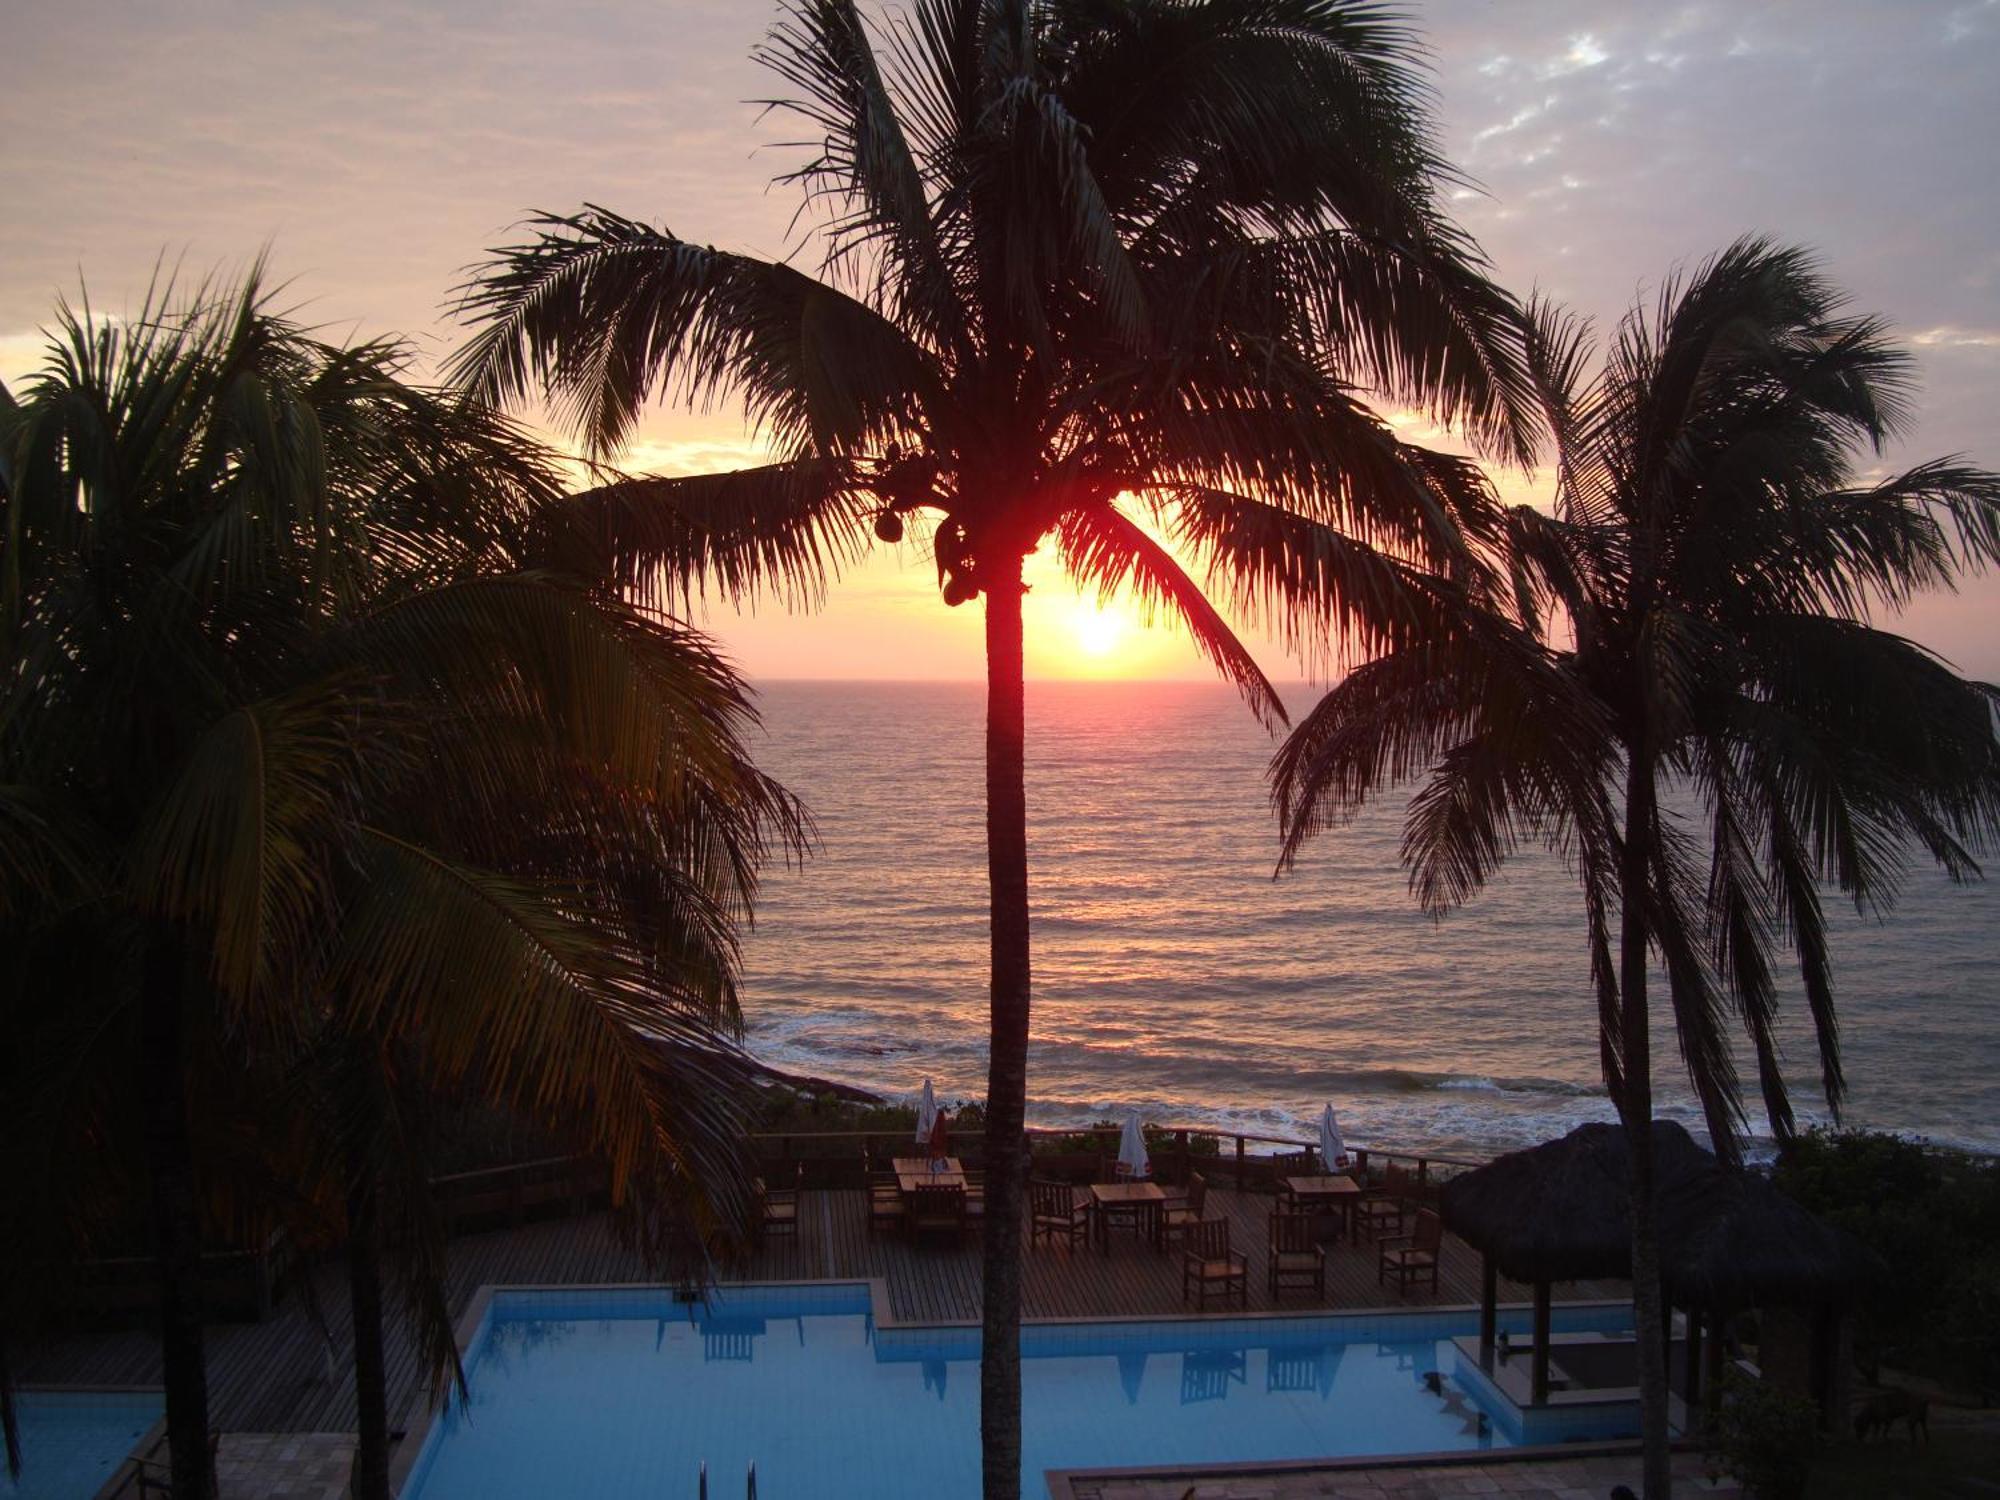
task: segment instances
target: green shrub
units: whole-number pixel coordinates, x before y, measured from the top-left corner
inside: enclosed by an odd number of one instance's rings
[[[1818,1444],[1817,1415],[1813,1402],[1732,1371],[1725,1372],[1720,1407],[1704,1434],[1704,1452],[1712,1473],[1733,1476],[1753,1500],[1803,1500]]]
[[[2000,1389],[2000,1164],[1878,1132],[1816,1130],[1801,1137],[1783,1154],[1774,1177],[1779,1186],[1812,1212],[1851,1233],[1881,1256],[1893,1274],[1858,1313],[1855,1353],[1864,1370],[1872,1374],[1884,1362],[1987,1396]]]
[[[1077,1131],[1033,1137],[1032,1152],[1039,1156],[1105,1153],[1116,1154],[1123,1121],[1102,1120]],[[1177,1155],[1180,1149],[1177,1132],[1142,1126],[1142,1132],[1149,1156]],[[1189,1132],[1187,1149],[1191,1157],[1214,1158],[1221,1154],[1221,1139],[1215,1135]]]

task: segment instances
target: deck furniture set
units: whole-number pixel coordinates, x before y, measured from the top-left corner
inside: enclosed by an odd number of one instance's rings
[[[1365,1187],[1349,1175],[1315,1172],[1309,1156],[1296,1163],[1301,1170],[1278,1178],[1279,1205],[1270,1216],[1265,1269],[1270,1297],[1297,1290],[1324,1300],[1327,1262],[1321,1232],[1326,1216],[1336,1220],[1335,1236],[1354,1244],[1364,1230],[1378,1245],[1377,1284],[1393,1277],[1400,1295],[1423,1283],[1436,1290],[1442,1233],[1437,1214],[1414,1208],[1405,1194],[1406,1184],[1392,1179]],[[1182,1242],[1183,1302],[1194,1296],[1203,1310],[1212,1294],[1247,1304],[1247,1258],[1231,1248],[1229,1221],[1205,1217],[1206,1180],[1196,1171],[1178,1192],[1153,1181],[1128,1179],[1077,1186],[1050,1179],[1032,1178],[1028,1187],[1030,1244],[1060,1242],[1072,1249],[1093,1243],[1107,1255],[1113,1233],[1127,1231],[1165,1255],[1175,1240]],[[968,1230],[984,1225],[984,1173],[967,1170],[958,1158],[897,1157],[886,1171],[867,1172],[869,1230],[960,1241]],[[756,1180],[758,1236],[797,1234],[798,1186],[776,1190]]]
[[[889,1172],[870,1170],[867,1175],[870,1232],[905,1232],[913,1237],[962,1239],[968,1230],[983,1227],[985,1216],[984,1172],[968,1170],[959,1158],[898,1157],[891,1160]]]

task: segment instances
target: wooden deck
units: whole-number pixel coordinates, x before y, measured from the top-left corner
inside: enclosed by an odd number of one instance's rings
[[[208,1334],[211,1406],[219,1430],[238,1432],[344,1431],[355,1426],[346,1283],[342,1267],[329,1264],[314,1272],[312,1300],[292,1288],[273,1317],[259,1324],[213,1325]],[[917,1321],[977,1321],[980,1310],[980,1249],[975,1235],[961,1247],[916,1245],[869,1231],[863,1193],[836,1189],[802,1194],[799,1236],[772,1240],[736,1277],[743,1280],[880,1279],[886,1283],[894,1317]],[[1128,1234],[1114,1236],[1108,1250],[1034,1246],[1025,1257],[1025,1314],[1032,1318],[1055,1319],[1177,1315],[1183,1311],[1178,1252],[1163,1257]],[[454,1313],[462,1312],[482,1284],[582,1284],[649,1280],[601,1214],[461,1237],[451,1244],[451,1296]],[[83,1333],[27,1352],[16,1375],[25,1384],[153,1385],[161,1378],[157,1345],[147,1330]],[[1328,1298],[1319,1305],[1307,1294],[1289,1294],[1275,1306],[1290,1311],[1477,1302],[1478,1257],[1448,1235],[1439,1292],[1417,1291],[1404,1298],[1376,1285],[1374,1245],[1329,1247]],[[1249,1258],[1249,1310],[1272,1310],[1263,1277],[1270,1195],[1211,1189],[1208,1211],[1231,1219],[1233,1247]],[[391,1413],[403,1412],[419,1393],[414,1351],[398,1325],[389,1332]],[[1624,1287],[1608,1283],[1567,1286],[1571,1298],[1619,1297]],[[1527,1289],[1502,1281],[1502,1301],[1527,1300]],[[308,1303],[316,1300],[328,1326],[322,1336]]]

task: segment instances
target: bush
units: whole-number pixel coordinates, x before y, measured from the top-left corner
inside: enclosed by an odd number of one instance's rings
[[[1033,1154],[1047,1156],[1102,1153],[1116,1154],[1123,1121],[1101,1120],[1090,1126],[1071,1132],[1033,1137]],[[1149,1157],[1176,1154],[1180,1151],[1176,1132],[1148,1127],[1141,1127]],[[1190,1132],[1187,1147],[1190,1157],[1215,1158],[1221,1154],[1220,1137]]]
[[[1877,1132],[1816,1130],[1801,1137],[1785,1152],[1774,1175],[1777,1185],[1811,1211],[1854,1235],[1886,1261],[1894,1274],[1860,1311],[1856,1333],[1857,1360],[1872,1374],[1884,1360],[1989,1398],[2000,1386],[2000,1163]]]
[[[1712,1473],[1734,1476],[1747,1495],[1759,1500],[1803,1500],[1818,1443],[1817,1414],[1813,1403],[1762,1381],[1751,1380],[1732,1370],[1725,1373],[1719,1410],[1706,1430],[1703,1449]]]

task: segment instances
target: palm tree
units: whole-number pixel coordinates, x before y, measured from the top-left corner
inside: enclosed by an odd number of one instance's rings
[[[1290,737],[1272,766],[1286,854],[1390,781],[1427,777],[1411,804],[1402,845],[1416,894],[1433,910],[1465,901],[1523,837],[1542,837],[1572,857],[1585,894],[1603,1073],[1626,1130],[1633,1182],[1633,1265],[1649,1498],[1667,1493],[1665,1345],[1652,1191],[1649,961],[1663,963],[1680,1051],[1718,1153],[1733,1159],[1745,1108],[1728,1034],[1733,1016],[1748,1038],[1766,1117],[1781,1140],[1795,1128],[1775,1035],[1781,949],[1792,954],[1816,1034],[1822,1094],[1837,1113],[1844,1090],[1822,888],[1832,884],[1866,910],[1892,897],[1901,849],[1913,839],[1955,880],[1978,874],[1971,849],[2000,831],[2000,756],[1991,686],[1962,680],[1927,650],[1867,622],[1871,603],[1894,608],[2000,556],[2000,477],[1954,460],[1926,463],[1871,484],[1856,469],[1903,426],[1907,363],[1876,320],[1852,317],[1805,253],[1747,238],[1663,289],[1654,315],[1629,314],[1592,379],[1588,328],[1546,306],[1533,309],[1531,357],[1561,452],[1553,517],[1523,509],[1512,527],[1525,625],[1470,611],[1452,638],[1374,661],[1334,688]]]
[[[0,812],[12,829],[0,883],[11,961],[0,996],[14,1048],[4,1080],[9,1117],[48,1125],[10,1140],[10,1191],[40,1195],[35,1234],[9,1237],[4,1328],[23,1327],[76,1246],[100,1230],[119,1164],[136,1158],[149,1189],[175,1493],[212,1493],[198,1279],[204,1208],[217,1194],[214,1096],[246,1109],[328,1026],[419,1057],[427,1078],[558,1124],[611,1165],[615,1196],[730,1223],[740,1208],[738,1058],[730,1043],[736,934],[769,834],[797,842],[801,816],[741,751],[750,710],[737,681],[697,636],[620,596],[609,580],[552,572],[543,559],[569,525],[546,455],[493,412],[409,387],[399,345],[327,346],[266,310],[254,272],[237,294],[159,295],[128,325],[65,311],[44,372],[0,409],[7,510],[0,601],[9,675],[0,690]]]
[[[871,33],[851,0],[799,0],[761,49],[811,139],[792,182],[822,231],[821,275],[703,245],[597,207],[537,220],[528,242],[500,250],[465,291],[462,309],[482,327],[454,364],[465,389],[483,400],[543,394],[597,459],[614,454],[651,398],[740,399],[775,453],[772,464],[722,476],[621,481],[581,502],[609,565],[643,588],[687,588],[712,575],[732,594],[766,581],[797,597],[876,537],[893,544],[925,524],[947,605],[985,598],[991,967],[982,1413],[985,1494],[1019,1495],[1019,1234],[1030,985],[1022,673],[1022,561],[1050,537],[1072,578],[1107,593],[1125,587],[1181,624],[1267,724],[1284,719],[1276,694],[1175,549],[1239,606],[1310,646],[1341,629],[1376,647],[1419,637],[1435,613],[1415,563],[1465,574],[1472,560],[1460,530],[1487,517],[1491,498],[1476,465],[1405,445],[1360,400],[1361,389],[1461,422],[1491,451],[1525,455],[1535,426],[1512,303],[1486,280],[1475,247],[1440,212],[1435,186],[1449,175],[1433,144],[1412,33],[1363,0],[921,0]]]
[[[420,754],[377,800],[370,832],[399,846],[401,879],[363,863],[324,971],[338,1000],[315,1068],[345,1209],[360,1418],[354,1492],[358,1500],[387,1500],[388,1433],[382,1335],[381,1257],[391,1252],[436,1398],[463,1384],[445,1289],[443,1238],[428,1191],[426,1118],[436,1097],[469,1098],[535,1122],[577,1151],[614,1162],[614,1194],[652,1264],[669,1255],[673,1226],[691,1214],[724,1243],[741,1225],[741,1070],[730,1046],[740,1034],[738,943],[772,834],[797,851],[807,831],[797,807],[748,763],[736,731],[751,715],[734,680],[699,640],[644,622],[694,674],[656,677],[586,709],[607,724],[646,690],[686,716],[652,776],[630,778],[540,731],[537,719],[557,705],[521,700],[508,673],[455,683],[449,700],[428,704]],[[644,621],[608,595],[591,606]],[[676,1166],[656,1160],[662,1143],[685,1155]]]

